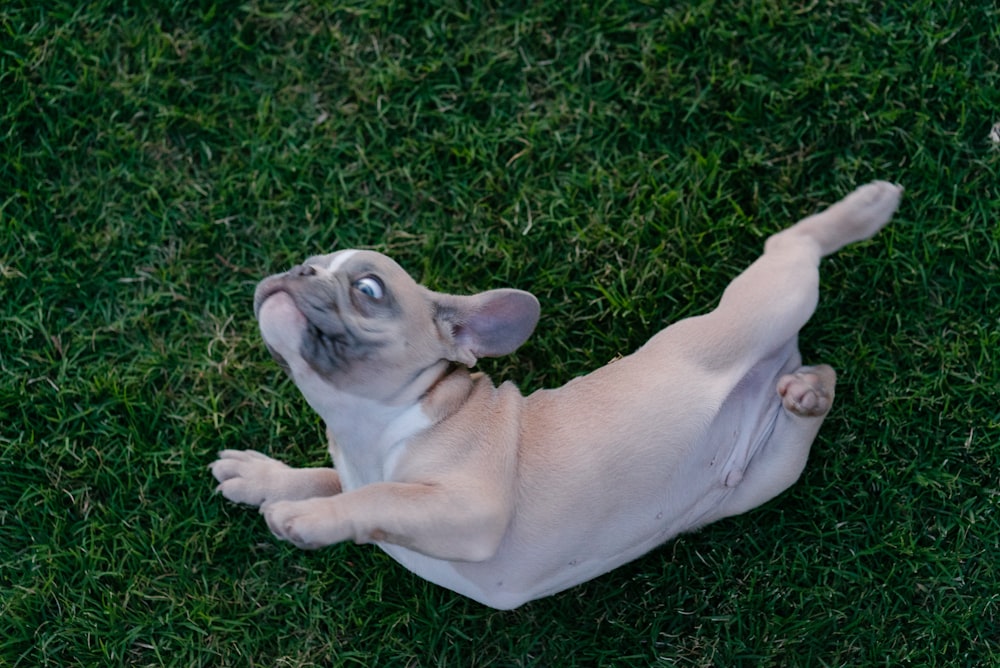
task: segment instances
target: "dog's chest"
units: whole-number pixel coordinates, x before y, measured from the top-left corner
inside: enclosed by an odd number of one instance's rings
[[[367,419],[359,419],[360,413],[356,413],[349,419],[339,424],[335,418],[327,423],[331,433],[329,451],[339,474],[344,491],[349,491],[365,485],[392,479],[400,459],[405,454],[410,438],[428,428],[433,423],[419,403],[405,409],[370,407],[363,413]]]

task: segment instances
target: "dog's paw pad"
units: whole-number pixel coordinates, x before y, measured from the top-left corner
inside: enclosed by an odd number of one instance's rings
[[[835,373],[831,367],[825,365],[816,367],[804,367],[794,373],[780,377],[777,387],[777,391],[782,400],[784,408],[793,414],[804,417],[819,417],[825,415],[832,405],[835,380]]]

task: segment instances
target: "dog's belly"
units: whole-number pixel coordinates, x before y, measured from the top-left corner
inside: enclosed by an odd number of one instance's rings
[[[495,557],[483,563],[444,562],[390,544],[381,547],[400,563],[430,581],[496,608],[511,608],[597,577],[646,553],[679,534],[727,516],[726,502],[739,485],[746,467],[770,437],[782,406],[775,387],[778,378],[801,364],[794,340],[759,362],[738,378],[686,386],[683,391],[666,399],[680,401],[681,418],[658,421],[659,433],[610,421],[606,411],[569,419],[546,408],[544,413],[561,425],[574,424],[573,430],[541,430],[550,436],[522,468],[522,498],[510,530]],[[651,410],[651,403],[624,395],[612,413],[625,406],[644,411]]]
[[[393,544],[378,543],[379,547],[400,564],[422,578],[488,606],[499,609],[513,609],[529,601],[553,594],[596,577],[651,550],[663,541],[658,540],[637,548],[634,554],[616,562],[594,558],[569,561],[559,559],[553,560],[554,553],[543,544],[526,549],[512,550],[502,548],[496,557],[484,562],[451,562],[430,557]]]

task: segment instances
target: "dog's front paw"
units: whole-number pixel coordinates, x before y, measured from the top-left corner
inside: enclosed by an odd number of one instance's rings
[[[292,469],[285,464],[256,451],[246,450],[224,450],[219,453],[217,460],[210,465],[211,472],[219,483],[217,491],[231,501],[256,506],[283,498]]]
[[[302,501],[283,501],[264,504],[260,510],[273,534],[278,538],[289,542],[301,549],[317,549],[346,539],[347,535],[341,535],[335,511],[330,505],[330,499],[310,499]]]

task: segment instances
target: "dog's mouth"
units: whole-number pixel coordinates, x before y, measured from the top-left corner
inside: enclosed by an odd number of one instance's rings
[[[294,309],[300,318],[301,336],[297,352],[308,365],[322,375],[329,376],[346,367],[351,360],[364,355],[367,348],[363,340],[353,333],[349,324],[343,320],[333,288],[316,284],[289,284],[284,275],[278,275],[266,279],[259,284],[254,294],[254,310],[259,322],[266,309],[264,304],[281,294],[287,300],[284,309]],[[279,365],[288,371],[289,365],[284,355],[264,338],[271,355]],[[292,314],[290,310],[277,317],[287,322]]]

